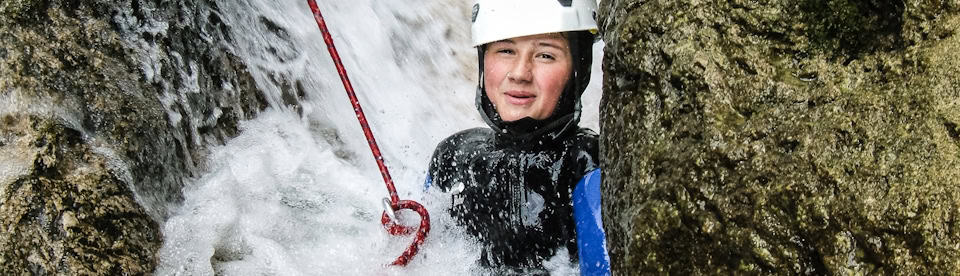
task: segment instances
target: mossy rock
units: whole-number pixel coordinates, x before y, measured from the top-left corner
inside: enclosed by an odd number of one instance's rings
[[[24,274],[42,275],[55,274],[88,275],[134,275],[151,273],[156,263],[153,255],[161,245],[159,226],[136,201],[131,191],[111,165],[115,160],[108,160],[84,143],[80,133],[55,122],[30,116],[22,117],[4,116],[2,129],[7,133],[17,133],[16,139],[8,140],[3,153],[16,153],[18,159],[32,161],[30,165],[21,167],[19,176],[3,188],[0,198],[0,222],[3,226],[0,243],[0,270],[9,275]]]
[[[0,275],[139,275],[152,273],[162,238],[160,226],[168,207],[180,201],[183,181],[201,171],[208,146],[219,144],[238,133],[238,121],[252,117],[267,105],[245,65],[229,49],[229,28],[220,19],[216,4],[211,1],[135,1],[32,1],[17,0],[0,2],[0,221]]]
[[[960,78],[960,9],[955,2],[835,1],[626,1],[601,2],[600,25],[605,42],[604,95],[601,104],[601,152],[604,171],[604,221],[614,270],[621,273],[720,274],[947,274],[960,272],[960,235],[957,218],[960,207]]]

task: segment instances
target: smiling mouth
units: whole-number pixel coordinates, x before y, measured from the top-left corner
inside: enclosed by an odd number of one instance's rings
[[[516,105],[526,105],[531,103],[536,99],[536,95],[532,93],[520,91],[509,91],[504,93],[505,96],[508,103]]]

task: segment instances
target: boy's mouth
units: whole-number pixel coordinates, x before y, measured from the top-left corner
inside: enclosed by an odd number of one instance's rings
[[[531,103],[536,100],[536,95],[532,93],[523,91],[508,91],[504,93],[504,94],[508,103],[515,105],[526,105]]]

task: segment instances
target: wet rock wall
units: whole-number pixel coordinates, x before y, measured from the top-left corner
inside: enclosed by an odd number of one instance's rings
[[[221,23],[215,1],[45,1],[13,0],[0,2],[0,226],[0,272],[5,275],[92,275],[125,275],[151,273],[156,263],[154,255],[162,243],[160,223],[166,215],[166,205],[181,200],[180,189],[184,180],[203,166],[206,145],[220,143],[237,132],[237,121],[252,116],[267,105],[244,67],[225,45],[230,44],[229,27]]]
[[[901,274],[940,275],[960,272],[960,221],[960,53],[960,4],[956,1],[778,1],[620,0],[602,1],[599,16],[601,32],[606,43],[601,118],[601,161],[604,169],[603,200],[604,223],[614,270],[617,274],[668,273],[682,275],[749,274],[827,275]]]

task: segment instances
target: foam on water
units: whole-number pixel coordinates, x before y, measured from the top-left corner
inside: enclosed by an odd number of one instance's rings
[[[381,200],[388,195],[367,144],[305,0],[241,0],[217,2],[222,20],[230,27],[231,49],[244,61],[271,106],[254,120],[242,122],[240,135],[222,146],[212,148],[205,174],[186,183],[183,203],[175,208],[170,219],[164,223],[164,242],[157,275],[465,275],[482,273],[475,265],[480,249],[445,212],[450,197],[423,189],[427,163],[437,142],[459,130],[483,125],[474,106],[476,58],[474,49],[469,47],[469,1],[422,0],[402,1],[353,0],[318,1],[396,184],[400,198],[421,201],[431,213],[432,230],[420,252],[406,268],[386,266],[408,246],[413,237],[392,237],[380,226]],[[584,125],[596,129],[596,103],[599,99],[599,56],[595,56],[594,80],[584,98]],[[555,274],[573,274],[577,268],[567,266],[565,250],[549,261]],[[298,110],[287,106],[282,95],[293,89],[303,89]],[[418,218],[413,212],[400,214],[412,226]]]
[[[162,264],[158,274],[210,275],[216,272],[226,275],[320,275],[328,274],[357,275],[410,273],[419,274],[447,273],[468,274],[476,257],[476,247],[454,227],[449,227],[449,217],[439,211],[433,214],[434,229],[421,253],[406,269],[385,267],[404,250],[411,237],[390,237],[379,224],[381,199],[385,194],[382,184],[366,176],[354,166],[337,157],[332,146],[309,131],[309,127],[293,113],[270,111],[243,125],[243,134],[212,153],[212,171],[185,191],[186,200],[175,217],[169,219],[164,228],[166,241],[160,256]],[[421,198],[421,201],[439,203],[442,198]],[[407,220],[416,220],[416,214],[403,214]]]

